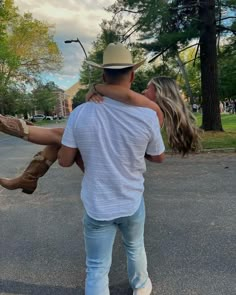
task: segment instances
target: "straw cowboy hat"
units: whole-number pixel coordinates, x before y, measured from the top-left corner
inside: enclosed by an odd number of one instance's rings
[[[86,63],[94,67],[102,69],[122,69],[130,67],[133,67],[133,70],[135,70],[142,65],[145,61],[146,60],[143,60],[137,63],[133,63],[131,53],[123,44],[119,43],[110,43],[106,48],[104,51],[103,56],[103,63],[104,64],[100,65],[91,61],[85,60]]]

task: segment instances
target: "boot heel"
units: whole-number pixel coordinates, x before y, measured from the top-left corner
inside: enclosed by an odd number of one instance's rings
[[[35,190],[23,189],[22,192],[28,194],[32,194],[34,191]]]

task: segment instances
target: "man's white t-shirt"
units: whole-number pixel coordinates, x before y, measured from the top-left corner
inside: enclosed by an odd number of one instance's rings
[[[131,106],[111,99],[106,97],[103,103],[99,104],[88,102],[81,105],[74,109],[69,118],[62,140],[62,144],[68,147],[79,149],[83,159],[85,168],[84,176],[82,181],[81,198],[86,211],[89,216],[97,220],[111,220],[121,217],[133,215],[139,207],[144,189],[144,181],[143,174],[146,170],[146,165],[144,157],[146,153],[150,155],[159,155],[164,152],[164,146],[160,130],[159,122],[156,114],[153,110],[146,108]]]

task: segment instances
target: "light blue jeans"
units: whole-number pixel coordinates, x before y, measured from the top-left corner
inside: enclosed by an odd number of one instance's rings
[[[87,271],[85,289],[85,295],[109,295],[109,281],[108,276],[112,260],[112,250],[117,228],[120,229],[127,256],[127,265],[129,281],[132,288],[139,288],[144,286],[148,278],[146,253],[144,246],[144,234],[145,212],[145,207],[143,197],[139,208],[134,215],[120,218],[109,221],[102,221],[94,220],[85,213],[83,222],[84,224],[84,232],[86,256],[86,273]]]

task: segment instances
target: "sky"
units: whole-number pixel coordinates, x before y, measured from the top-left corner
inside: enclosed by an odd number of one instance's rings
[[[55,39],[64,59],[63,66],[60,72],[54,73],[47,73],[41,76],[44,82],[53,81],[61,88],[65,90],[69,88],[79,80],[79,73],[82,62],[84,60],[85,56],[82,49],[78,43],[65,44],[64,41],[79,38],[87,52],[91,49],[92,43],[100,32],[100,25],[103,19],[111,19],[111,14],[107,13],[104,9],[115,2],[115,0],[39,0],[15,0],[15,4],[19,9],[20,13],[31,12],[34,18],[55,25]]]

